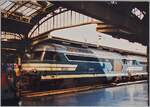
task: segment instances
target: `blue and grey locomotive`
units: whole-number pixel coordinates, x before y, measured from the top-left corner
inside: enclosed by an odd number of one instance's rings
[[[28,72],[29,73],[33,72],[37,74],[38,74],[39,78],[38,82],[42,83],[40,84],[45,84],[52,88],[63,88],[79,86],[85,85],[100,84],[117,81],[116,82],[125,80],[127,81],[130,79],[141,79],[146,77],[147,75],[146,65],[147,61],[146,56],[137,55],[125,54],[124,54],[114,51],[113,52],[105,49],[101,49],[93,46],[84,45],[82,44],[69,41],[64,41],[58,40],[52,39],[54,40],[49,40],[39,44],[35,46],[31,53],[27,55],[26,54],[26,58],[23,62],[22,67],[22,71]]]

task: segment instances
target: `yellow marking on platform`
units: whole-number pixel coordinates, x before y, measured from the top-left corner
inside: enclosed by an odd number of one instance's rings
[[[88,90],[93,89],[97,87],[100,87],[100,85],[95,85],[94,87],[92,86],[85,86],[73,88],[63,89],[59,90],[55,90],[40,92],[34,92],[30,93],[22,94],[23,97],[29,97],[27,98],[32,97],[39,97],[49,95],[54,95],[67,93],[76,92]]]
[[[126,85],[134,84],[138,83],[147,82],[147,80],[143,80],[141,81],[135,81],[131,82],[130,80],[130,82],[120,83],[116,84],[117,86]]]

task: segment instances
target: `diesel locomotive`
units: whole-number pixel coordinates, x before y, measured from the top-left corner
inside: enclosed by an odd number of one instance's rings
[[[101,48],[96,46],[96,45],[85,43],[77,42],[69,40],[55,38],[51,38],[34,46],[31,51],[24,56],[22,65],[21,70],[21,72],[25,72],[30,75],[29,77],[31,86],[35,87],[40,85],[44,88],[48,87],[50,89],[73,87],[86,85],[101,84],[109,83],[114,82],[126,81],[142,79],[146,79],[147,77],[147,59],[146,55],[135,54],[127,52],[106,49],[101,47]],[[36,83],[36,86],[32,85]]]

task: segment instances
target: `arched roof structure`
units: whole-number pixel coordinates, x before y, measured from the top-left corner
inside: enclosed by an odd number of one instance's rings
[[[141,44],[148,45],[149,41],[148,42],[149,34],[149,2],[147,1],[127,1],[129,2],[123,1],[82,1],[63,1],[59,2],[59,1],[52,2],[54,3],[63,6],[63,7],[71,9],[75,11],[83,14],[94,18],[102,21],[109,24],[114,25],[122,29],[125,29],[125,31],[132,32],[131,34],[124,34],[116,32],[110,32],[110,36],[111,35],[114,37],[128,39],[129,41],[143,43]]]
[[[16,33],[24,35],[27,35],[34,25],[38,23],[39,21],[40,20],[48,14],[58,8],[58,6],[51,3],[47,1],[32,1],[34,0],[28,1],[6,0],[1,0],[0,4],[1,12],[1,26],[2,26],[1,30],[4,31],[9,32]]]
[[[28,1],[5,0],[1,0],[0,2],[1,14],[1,30],[3,31],[15,33],[25,35],[23,36],[27,37],[30,31],[41,19],[61,6],[92,17],[105,22],[106,23],[111,24],[129,31],[130,32],[132,32],[132,34],[128,34],[124,35],[122,33],[120,34],[113,32],[109,33],[115,37],[123,38],[127,39],[131,41],[142,43],[142,44],[147,45],[148,44],[149,18],[149,3],[147,2],[109,2],[111,1],[104,2],[92,1],[88,2],[84,2],[80,1],[76,2],[70,1],[71,2],[59,1],[38,1],[34,0]],[[132,14],[132,10],[133,8],[135,12],[137,9],[141,10],[140,14]],[[123,31],[118,31],[121,32]]]

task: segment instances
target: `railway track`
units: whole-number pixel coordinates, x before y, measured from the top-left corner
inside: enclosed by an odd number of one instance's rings
[[[121,83],[112,83],[108,85],[101,84],[101,85],[86,86],[71,88],[64,89],[54,90],[43,91],[35,92],[28,90],[30,91],[25,91],[21,92],[21,96],[24,98],[28,98],[39,97],[51,95],[55,95],[69,93],[84,91],[95,89],[107,88],[112,87],[116,87],[124,85],[128,85],[142,83],[147,82],[147,80],[142,80],[138,81],[127,82]]]

